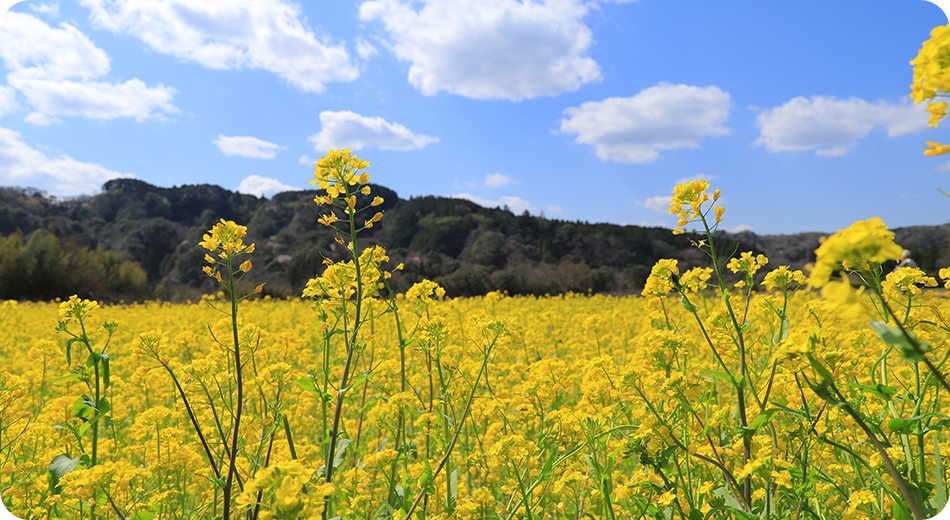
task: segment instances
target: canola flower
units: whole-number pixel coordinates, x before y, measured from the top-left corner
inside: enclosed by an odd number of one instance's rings
[[[725,212],[706,181],[688,183],[673,194],[682,218],[702,224],[707,236],[692,243],[709,257],[709,267],[667,258],[656,263],[640,296],[595,295],[449,298],[435,281],[422,280],[402,295],[389,291],[388,253],[377,245],[358,249],[363,210],[374,207],[365,161],[337,150],[314,175],[349,257],[331,262],[307,284],[303,299],[245,298],[232,283],[252,270],[245,227],[221,221],[203,237],[208,274],[221,284],[222,294],[194,305],[153,303],[112,306],[72,297],[65,305],[34,303],[0,306],[0,320],[17,328],[0,353],[12,362],[0,369],[0,499],[23,518],[331,518],[667,518],[924,518],[945,507],[937,483],[947,481],[943,455],[950,452],[940,375],[950,357],[950,300],[923,271],[905,268],[881,278],[880,262],[891,258],[893,239],[881,221],[862,221],[822,242],[810,277],[749,251],[719,259],[712,234]],[[64,361],[65,336],[53,335],[49,320],[62,310],[60,330],[87,337],[100,364]],[[96,419],[94,367],[105,368],[102,354],[109,354],[108,412]],[[861,274],[864,292],[833,280],[835,270]],[[99,317],[128,325],[77,333],[77,327]],[[93,430],[100,434],[96,465],[78,455],[89,451]],[[738,276],[744,283],[737,288],[723,276]],[[905,352],[912,337],[922,350]]]

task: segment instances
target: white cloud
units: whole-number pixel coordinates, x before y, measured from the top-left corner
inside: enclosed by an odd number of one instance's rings
[[[499,173],[494,173],[487,175],[484,184],[484,185],[490,187],[498,187],[510,184],[513,182],[511,178]]]
[[[588,11],[588,5],[581,0],[520,1],[516,0],[426,0],[419,2],[404,0],[372,0],[361,3],[359,14],[362,21],[381,20],[389,36],[389,47],[397,58],[410,63],[408,81],[423,94],[431,96],[443,91],[475,99],[507,99],[515,101],[577,90],[583,84],[600,80],[600,66],[585,54],[593,43],[591,30],[581,21]]]
[[[561,213],[563,208],[561,206],[557,205],[549,205],[545,207],[545,211],[550,215],[557,215]]]
[[[9,72],[7,79],[10,86],[20,91],[34,111],[25,120],[35,124],[48,124],[59,121],[55,116],[76,116],[94,119],[112,119],[120,117],[132,117],[139,121],[154,118],[162,119],[165,114],[179,112],[170,102],[176,90],[162,85],[150,89],[138,78],[115,84],[91,81],[110,72],[110,60],[106,53],[73,26],[63,23],[56,29],[27,13],[7,12],[0,20],[0,56]]]
[[[735,234],[747,231],[753,231],[753,226],[746,224],[742,224],[734,226],[727,228],[720,228],[724,231]]]
[[[110,61],[108,55],[75,27],[64,23],[56,29],[28,14],[16,12],[7,12],[0,20],[0,56],[8,69],[33,78],[60,79],[69,78],[87,80],[102,76],[110,71]]]
[[[315,167],[318,160],[308,156],[309,155],[302,155],[298,160],[299,164]]]
[[[16,99],[16,91],[11,87],[0,85],[0,117],[12,112],[17,109],[19,105]]]
[[[299,6],[286,0],[132,0],[120,2],[112,0],[80,0],[81,4],[91,9],[90,17],[96,27],[115,32],[124,32],[140,39],[156,51],[218,70],[245,69],[261,69],[273,73],[302,90],[321,93],[329,81],[352,81],[360,74],[343,44],[331,42],[328,37],[315,34],[302,18]]]
[[[277,193],[288,191],[296,191],[301,189],[299,188],[285,184],[276,179],[257,175],[250,175],[242,180],[235,190],[241,193],[254,195],[260,197],[270,197]]]
[[[718,176],[713,175],[699,174],[694,175],[682,178],[676,181],[676,185],[687,183],[698,180],[703,180],[710,181],[714,180],[718,178]]]
[[[13,186],[27,186],[41,189],[58,196],[71,196],[97,192],[106,181],[122,177],[131,177],[131,175],[112,171],[98,164],[81,162],[64,155],[52,158],[21,141],[19,132],[0,127],[0,185]]]
[[[262,159],[271,159],[275,157],[277,152],[286,148],[273,143],[249,136],[230,136],[218,135],[213,142],[224,155],[233,156],[239,156]]]
[[[356,37],[356,47],[358,55],[364,62],[373,56],[378,54],[377,48],[371,44],[371,43],[360,37]]]
[[[176,90],[162,86],[150,89],[141,80],[133,79],[120,84],[114,84],[98,82],[79,82],[64,80],[27,79],[12,72],[8,77],[9,83],[20,91],[40,116],[63,116],[84,117],[92,119],[113,119],[123,117],[131,117],[139,121],[155,118],[164,119],[163,113],[177,113],[178,111],[170,102]]]
[[[571,107],[564,110],[566,117],[560,121],[560,132],[577,134],[576,142],[593,146],[600,160],[628,163],[644,163],[658,159],[660,150],[698,147],[700,141],[706,137],[726,135],[730,130],[722,126],[728,117],[731,103],[729,94],[714,86],[702,87],[661,83],[630,97],[613,97],[600,101],[586,102],[577,107]]]
[[[412,150],[422,148],[428,144],[438,142],[439,138],[420,134],[415,134],[401,124],[389,122],[380,117],[366,117],[350,111],[322,111],[319,116],[322,126],[320,132],[307,138],[314,144],[315,150],[322,153],[331,149],[346,148],[356,151],[365,148],[377,148],[385,150]]]
[[[491,208],[502,207],[507,206],[514,214],[520,214],[526,211],[531,212],[536,209],[531,203],[517,196],[502,196],[495,200],[487,199],[466,193],[462,193],[451,196],[453,198],[463,199],[468,200],[484,207]]]
[[[668,214],[669,208],[672,201],[672,195],[659,195],[648,198],[641,204],[648,209],[664,214]]]
[[[794,98],[782,105],[762,112],[757,116],[757,125],[761,130],[761,134],[754,144],[764,146],[769,152],[794,152],[815,150],[816,155],[833,157],[844,155],[875,128],[885,129],[890,138],[926,129],[928,116],[923,106],[917,107],[908,102],[895,104],[882,101],[871,103],[855,97],[845,100],[822,96],[807,98],[799,96]]]
[[[30,9],[35,13],[47,15],[53,17],[59,17],[59,8],[58,4],[51,4],[43,3],[35,4],[31,2],[29,5]]]

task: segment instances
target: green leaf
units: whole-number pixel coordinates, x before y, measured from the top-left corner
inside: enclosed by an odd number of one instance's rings
[[[311,393],[319,395],[323,393],[317,389],[313,380],[309,377],[303,377],[297,380],[296,379],[296,384],[302,389]]]
[[[56,383],[75,380],[79,380],[80,379],[80,375],[78,373],[74,373],[69,375],[58,378],[51,381],[50,380],[51,385],[52,383]]]
[[[352,439],[344,438],[338,440],[333,462],[333,468],[335,469],[339,467],[343,462],[345,453],[348,447],[352,443]]]
[[[897,392],[897,388],[890,386],[880,384],[872,386],[856,384],[853,383],[848,385],[848,386],[859,390],[863,392],[875,395],[887,401],[889,401]]]
[[[310,393],[319,397],[323,402],[329,402],[333,400],[333,396],[328,393],[323,392],[320,388],[318,388],[311,377],[304,377],[297,380],[296,383],[300,388]]]
[[[925,342],[921,342],[914,337],[912,332],[888,325],[880,321],[872,321],[871,327],[879,336],[883,341],[899,349],[904,359],[915,362],[925,360],[924,354],[930,350],[929,345]]]
[[[741,506],[739,502],[728,490],[724,485],[714,490],[713,492],[715,496],[723,500],[726,508],[736,512],[746,514],[741,511]]]
[[[813,368],[818,372],[821,377],[823,382],[833,382],[834,380],[832,373],[816,358],[809,353],[808,358]]]
[[[731,376],[728,374],[722,372],[705,369],[702,369],[701,372],[705,375],[727,382],[738,388],[742,387],[744,382],[744,378],[740,376],[740,377]]]
[[[556,450],[548,457],[542,469],[540,477],[539,483],[549,482],[552,478],[554,465],[557,454]]]
[[[153,520],[154,516],[150,512],[144,511],[139,511],[131,517],[131,520]]]
[[[787,339],[789,333],[790,323],[787,315],[783,314],[781,322],[779,329],[773,337],[772,342],[773,345],[778,345],[782,340]]]
[[[61,478],[79,465],[81,458],[72,458],[65,454],[62,454],[55,457],[51,462],[48,468],[50,488],[55,494],[59,494],[58,484]]]
[[[683,297],[682,296],[679,300],[683,305],[687,312],[694,314],[698,311],[698,308],[693,304]]]
[[[110,367],[109,360],[110,362],[110,357],[108,353],[103,353],[99,355],[103,365],[103,382],[104,386],[103,389],[108,389],[110,386]]]
[[[423,458],[425,464],[423,472],[418,481],[418,483],[423,492],[434,493],[434,488],[432,487],[433,473],[430,463],[428,458]]]
[[[89,429],[96,425],[99,419],[103,417],[106,413],[99,413],[90,419],[82,423],[79,427],[77,431],[80,436],[84,435]]]
[[[908,418],[897,418],[889,420],[887,424],[888,429],[897,434],[906,434],[919,433],[921,426],[921,421],[933,415],[931,412],[924,414]]]
[[[85,394],[75,400],[73,404],[71,410],[72,415],[79,418],[86,419],[88,415],[94,414],[96,411],[96,405],[89,396]]]
[[[448,513],[451,514],[454,512],[457,503],[458,489],[458,470],[456,469],[451,472],[448,483],[449,488],[448,497]]]
[[[71,348],[74,343],[80,341],[79,338],[70,338],[66,343],[66,350],[67,366],[71,366]]]
[[[943,510],[946,506],[948,502],[948,497],[946,485],[944,481],[944,476],[938,438],[934,435],[934,481],[936,485],[934,496],[929,500],[929,504],[937,511]]]
[[[763,411],[749,424],[748,429],[753,433],[763,426],[770,422],[774,414],[780,410],[777,408],[771,408]]]

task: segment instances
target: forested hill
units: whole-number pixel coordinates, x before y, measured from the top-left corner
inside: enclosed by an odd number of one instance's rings
[[[197,245],[203,233],[221,218],[248,225],[248,240],[257,243],[253,268],[246,281],[249,287],[266,280],[265,294],[281,296],[297,295],[307,280],[321,271],[323,256],[341,260],[341,248],[333,240],[333,231],[315,222],[322,210],[312,202],[317,191],[284,192],[268,199],[232,192],[211,184],[160,188],[132,178],[108,181],[99,195],[64,200],[30,189],[0,187],[0,298],[49,299],[75,294],[107,300],[196,299],[215,287],[202,271],[204,251]],[[567,291],[625,293],[638,290],[658,258],[678,258],[683,266],[705,264],[704,254],[691,247],[687,236],[673,236],[669,229],[569,222],[481,207],[466,200],[428,196],[404,200],[385,187],[372,185],[373,195],[383,196],[385,217],[379,225],[361,234],[362,245],[380,244],[388,250],[393,266],[403,261],[406,269],[393,275],[394,289],[401,291],[425,277],[441,283],[452,296],[474,295],[497,289],[513,294],[559,294]],[[760,236],[747,232],[735,235],[723,234],[716,245],[725,253],[750,250],[770,256],[772,265],[789,264],[799,268],[812,259],[820,234]],[[933,274],[950,263],[950,224],[896,229],[898,243],[911,249],[921,266]]]

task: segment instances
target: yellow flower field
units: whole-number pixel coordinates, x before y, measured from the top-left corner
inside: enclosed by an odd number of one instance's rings
[[[330,497],[342,518],[376,518],[392,493],[403,503],[421,490],[420,480],[446,451],[447,431],[459,417],[493,322],[502,323],[503,339],[495,347],[452,456],[432,486],[426,513],[428,518],[575,518],[587,512],[596,518],[693,518],[718,508],[711,518],[737,516],[725,506],[735,502],[724,475],[752,480],[752,508],[786,519],[803,510],[822,518],[885,518],[901,499],[868,438],[840,408],[826,405],[804,382],[809,351],[831,369],[842,391],[886,442],[896,465],[934,485],[944,477],[933,454],[950,452],[933,382],[918,406],[914,395],[929,379],[916,366],[902,360],[866,326],[874,312],[843,313],[810,292],[790,295],[788,338],[779,339],[782,326],[771,308],[783,306],[781,294],[757,294],[748,305],[749,382],[758,392],[748,405],[751,422],[768,417],[751,436],[752,460],[742,464],[742,433],[736,426],[735,392],[719,371],[691,314],[675,299],[570,295],[540,299],[497,296],[432,302],[419,314],[403,316],[405,333],[414,340],[406,349],[407,391],[402,391],[397,333],[391,314],[370,320],[342,421],[347,444]],[[80,379],[61,380],[71,374],[87,375],[83,355],[73,352],[73,367],[67,367],[62,335],[56,336],[57,304],[6,304],[0,313],[5,331],[12,331],[0,354],[6,362],[0,376],[3,501],[13,513],[25,518],[119,517],[146,518],[211,518],[222,506],[201,447],[168,374],[153,359],[133,353],[139,331],[161,329],[168,341],[157,348],[179,377],[215,454],[226,450],[213,416],[230,414],[231,402],[212,403],[230,377],[207,327],[227,330],[219,313],[203,302],[191,305],[143,304],[97,308],[89,319],[119,323],[110,345],[111,412],[100,426],[99,465],[65,474],[58,494],[51,491],[47,468],[57,455],[76,456],[84,451],[68,426],[83,422],[73,414],[74,404],[88,389]],[[324,343],[319,322],[308,301],[255,300],[242,305],[243,328],[252,353],[246,367],[249,416],[242,430],[240,479],[246,488],[265,491],[260,518],[320,517],[324,492],[313,474],[325,462],[325,400],[297,383],[321,363]],[[934,345],[933,357],[945,359],[947,299],[930,293],[911,313],[917,335]],[[696,302],[724,361],[732,364],[731,333],[717,300],[708,296]],[[407,443],[397,447],[394,441],[399,420],[405,422]],[[294,456],[280,417],[286,417],[293,436]],[[332,352],[331,373],[336,378],[343,367]],[[89,328],[94,342],[108,335],[97,326]],[[251,468],[265,465],[273,469],[252,479]],[[894,428],[893,419],[928,416]],[[420,304],[401,298],[396,301],[410,311]]]
[[[357,248],[359,232],[384,218],[371,194],[365,162],[345,151],[332,151],[318,163],[314,182],[328,194],[314,200],[329,209],[319,222],[335,229],[351,260],[333,263],[307,284],[303,299],[280,301],[240,293],[239,282],[253,267],[245,226],[223,220],[204,235],[205,271],[222,290],[195,304],[152,303],[110,306],[74,297],[60,303],[4,303],[0,312],[5,339],[0,346],[0,495],[7,507],[22,518],[119,518],[123,519],[470,518],[640,518],[701,520],[714,518],[921,519],[939,512],[947,502],[945,459],[949,449],[945,401],[950,303],[933,278],[908,266],[884,275],[881,264],[902,252],[880,218],[861,221],[823,241],[809,277],[746,251],[723,259],[713,243],[725,211],[705,180],[677,186],[669,212],[680,215],[678,234],[689,222],[701,226],[706,238],[692,243],[709,257],[711,266],[682,270],[675,259],[658,261],[639,296],[483,297],[445,300],[443,288],[427,280],[394,297],[387,291],[391,267],[382,247]],[[726,269],[740,278],[727,284]]]

